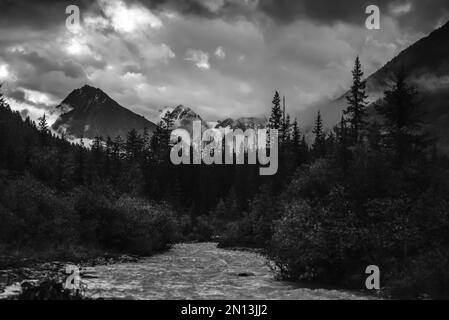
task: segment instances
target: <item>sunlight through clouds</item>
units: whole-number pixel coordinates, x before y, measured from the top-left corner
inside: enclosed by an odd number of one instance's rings
[[[79,40],[75,38],[73,38],[69,40],[67,45],[66,48],[67,53],[71,55],[85,55],[92,54],[92,53],[88,46],[84,44]]]
[[[6,80],[9,76],[8,66],[5,64],[1,65],[0,66],[0,80]]]
[[[100,0],[99,3],[107,17],[111,19],[112,25],[115,30],[122,33],[130,33],[138,30],[142,30],[148,27],[154,28],[158,28],[162,27],[162,21],[150,11],[144,7],[139,5],[132,5],[128,7],[123,1],[119,0],[110,1],[104,0]]]
[[[188,51],[187,49],[185,60],[188,61],[194,62],[197,67],[201,69],[206,70],[210,69],[209,57],[208,53],[201,50],[189,49]]]

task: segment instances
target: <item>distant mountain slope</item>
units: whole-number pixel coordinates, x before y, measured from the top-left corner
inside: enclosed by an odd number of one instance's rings
[[[136,114],[120,105],[100,89],[86,85],[86,86],[75,90],[66,97],[56,108],[61,110],[61,114],[52,127],[56,132],[64,132],[74,137],[94,138],[96,136],[101,136],[105,137],[109,136],[113,138],[119,135],[124,138],[129,131],[135,129],[142,132],[146,128],[153,133],[157,126],[142,116]]]
[[[378,92],[382,93],[393,81],[395,71],[403,68],[410,80],[423,90],[428,91],[433,91],[434,89],[449,88],[449,22],[440,28],[434,31],[428,36],[418,41],[406,49],[367,79],[367,86],[368,90],[372,95]]]
[[[369,96],[369,101],[374,102],[383,96],[383,92],[393,84],[396,72],[402,68],[405,72],[409,82],[417,86],[420,93],[423,108],[426,113],[425,120],[427,123],[427,129],[439,138],[439,146],[449,152],[449,22],[445,25],[434,31],[428,36],[418,41],[400,53],[393,59],[376,72],[367,78],[367,92]],[[347,93],[338,99],[326,105],[320,107],[322,113],[326,119],[328,125],[332,125],[338,122],[341,116],[341,112],[346,106]]]

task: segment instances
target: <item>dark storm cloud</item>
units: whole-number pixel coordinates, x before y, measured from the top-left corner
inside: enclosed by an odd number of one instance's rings
[[[0,0],[0,28],[11,26],[12,23],[14,28],[23,27],[32,27],[35,29],[46,29],[58,24],[64,23],[66,19],[65,10],[68,5],[77,5],[81,11],[88,9],[92,10],[92,8],[96,6],[96,1],[80,0],[26,0]]]
[[[382,15],[390,15],[394,14],[394,8],[411,4],[410,11],[399,14],[397,18],[401,25],[408,28],[418,30],[422,32],[427,32],[435,27],[436,21],[448,19],[449,5],[449,1],[445,0],[334,0],[330,1],[326,0],[260,0],[259,5],[260,10],[272,18],[280,24],[287,24],[302,18],[314,20],[319,23],[328,24],[339,22],[354,24],[363,24],[367,16],[365,10],[368,5],[377,5],[380,9]]]
[[[334,0],[330,1],[326,0],[260,0],[259,6],[262,11],[273,18],[280,23],[289,23],[301,18],[308,18],[325,23],[332,23],[337,21],[341,21],[349,23],[362,23],[365,19],[365,10],[368,5],[376,5],[383,9],[390,3],[395,2],[391,0]]]
[[[219,14],[214,12],[204,5],[199,1],[195,0],[149,0],[142,0],[138,1],[145,5],[151,9],[155,10],[168,9],[175,10],[180,13],[193,15],[198,16],[202,16],[211,18],[219,16]]]
[[[24,102],[26,100],[25,97],[26,96],[24,91],[21,89],[15,89],[17,90],[12,90],[9,92],[8,93],[8,97],[12,98],[19,102]]]
[[[225,0],[221,1],[215,0],[141,0],[140,2],[153,10],[171,9],[183,14],[209,18],[224,18],[242,16],[252,19],[253,12],[247,9],[256,7],[256,11],[271,17],[278,24],[288,24],[301,19],[309,19],[322,24],[332,24],[336,22],[363,25],[367,16],[365,12],[367,5],[377,5],[380,9],[382,15],[391,15],[393,9],[404,5],[411,4],[411,11],[399,14],[396,18],[404,27],[425,32],[432,30],[435,26],[435,21],[446,21],[449,17],[449,0],[323,0]],[[214,8],[213,3],[220,5]]]
[[[255,17],[251,16],[254,12],[250,8],[255,8],[258,0],[134,0],[134,2],[140,2],[152,10],[160,11],[163,10],[173,10],[181,14],[185,15],[212,19],[215,18],[221,18],[223,19],[239,17],[243,16],[251,20]]]
[[[329,24],[340,22],[355,24],[363,24],[366,18],[365,9],[368,5],[377,5],[381,10],[382,14],[389,14],[392,7],[411,3],[413,9],[397,18],[402,25],[419,30],[433,28],[436,20],[448,18],[449,6],[449,0],[314,0],[128,0],[127,3],[140,3],[153,10],[174,10],[181,14],[209,18],[219,18],[241,16],[251,17],[251,12],[248,8],[254,8],[272,18],[279,24],[288,24],[300,19],[311,19],[320,23]],[[37,1],[25,0],[0,0],[0,15],[8,19],[0,19],[0,26],[5,26],[14,21],[15,28],[22,25],[44,28],[50,27],[55,24],[63,23],[66,19],[65,8],[71,4],[79,6],[82,14],[86,10],[100,12],[96,1],[84,0],[41,0]]]

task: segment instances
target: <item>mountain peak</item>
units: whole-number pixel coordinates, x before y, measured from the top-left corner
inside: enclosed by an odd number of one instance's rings
[[[178,105],[171,111],[170,112],[170,118],[176,122],[177,121],[191,121],[198,120],[202,121],[202,118],[194,111],[190,108],[182,105]]]
[[[53,126],[53,130],[66,132],[70,135],[77,137],[93,138],[96,136],[110,137],[114,138],[118,135],[125,137],[127,133],[133,129],[140,131],[146,128],[154,132],[156,125],[139,115],[123,107],[115,101],[100,89],[89,85],[84,86],[71,92],[56,108],[62,113]]]
[[[98,89],[90,85],[86,84],[80,89]]]
[[[79,92],[88,94],[89,95],[95,95],[95,94],[99,95],[103,95],[107,96],[107,94],[103,91],[100,89],[86,84],[82,87],[78,89],[74,90]]]
[[[100,89],[87,84],[86,84],[80,88],[73,90],[75,91],[86,92],[90,93],[94,93],[98,92],[105,93]]]

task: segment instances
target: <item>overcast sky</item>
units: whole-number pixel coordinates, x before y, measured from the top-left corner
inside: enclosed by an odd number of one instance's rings
[[[100,88],[125,107],[154,120],[163,107],[183,104],[191,107],[207,120],[223,119],[229,117],[267,115],[269,111],[273,94],[276,89],[286,95],[289,111],[295,116],[310,105],[329,97],[336,97],[347,89],[351,79],[350,70],[356,55],[360,55],[366,74],[372,73],[409,45],[445,22],[448,17],[449,0],[332,0],[139,0],[50,1],[0,0],[0,82],[4,82],[4,90],[12,106],[35,117],[52,108],[74,89],[87,84]],[[365,25],[365,7],[371,3],[381,8],[381,30],[366,30]],[[77,4],[81,11],[81,28],[74,32],[67,30],[65,9],[68,4]]]

